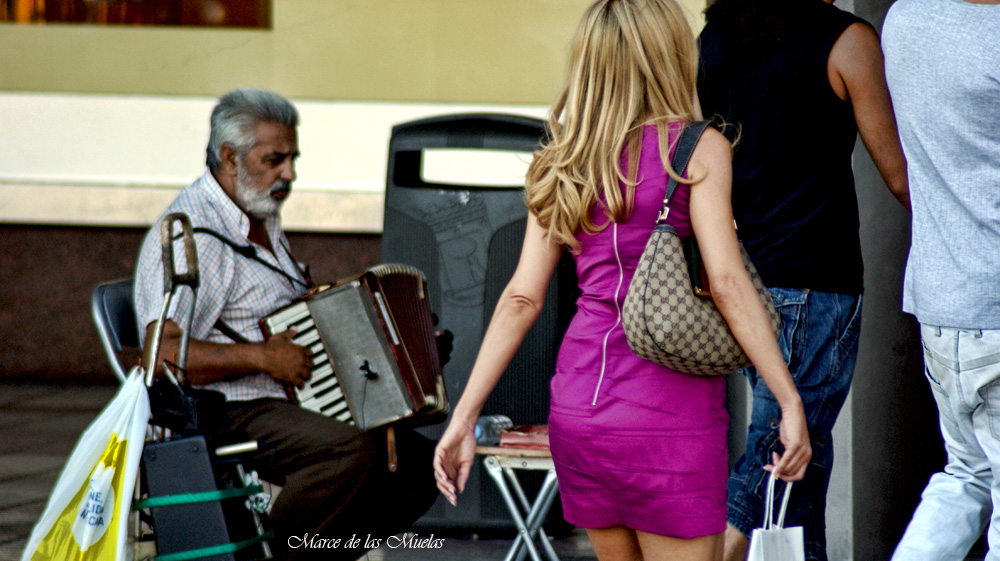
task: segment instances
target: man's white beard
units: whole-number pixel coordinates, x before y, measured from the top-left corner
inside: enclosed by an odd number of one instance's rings
[[[237,166],[236,189],[236,199],[244,211],[249,215],[258,219],[264,219],[268,217],[277,215],[280,211],[283,201],[272,197],[272,193],[278,190],[283,189],[290,191],[291,187],[287,182],[280,180],[271,185],[267,191],[260,191],[254,188],[253,181],[243,164],[239,162]]]

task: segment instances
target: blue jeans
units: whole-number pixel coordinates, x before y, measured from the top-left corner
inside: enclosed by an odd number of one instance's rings
[[[813,455],[803,480],[794,485],[785,522],[786,526],[803,526],[806,560],[826,561],[825,513],[827,492],[833,463],[832,429],[848,394],[856,361],[861,319],[861,296],[772,287],[770,293],[781,318],[779,345],[802,400],[810,436]],[[744,453],[736,462],[728,482],[728,522],[747,536],[763,524],[765,492],[768,474],[762,467],[771,462],[772,451],[782,451],[779,436],[780,407],[754,367],[743,370],[753,390],[752,414]]]
[[[942,328],[921,324],[921,332],[926,376],[938,407],[940,425],[947,456],[947,464],[943,471],[932,475],[923,493],[919,504],[892,558],[899,561],[946,560],[962,561],[989,524],[987,561],[1000,561],[1000,509],[994,509],[994,504],[1000,504],[1000,393],[1000,330],[969,330]]]

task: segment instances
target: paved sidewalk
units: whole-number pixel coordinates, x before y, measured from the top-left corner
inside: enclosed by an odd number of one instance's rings
[[[33,525],[44,508],[50,491],[58,478],[67,457],[85,428],[113,396],[118,388],[113,386],[64,386],[15,384],[3,383],[0,387],[0,561],[19,560]]]

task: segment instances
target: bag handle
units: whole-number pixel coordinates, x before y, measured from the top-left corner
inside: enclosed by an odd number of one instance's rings
[[[157,367],[156,360],[159,354],[163,332],[163,324],[172,301],[180,286],[187,285],[196,297],[199,286],[199,273],[196,247],[193,236],[193,232],[189,216],[184,213],[176,212],[167,215],[161,220],[160,231],[162,257],[164,294],[160,318],[155,327],[152,341],[143,358],[143,364],[149,369],[145,374],[145,384],[147,388],[152,387],[154,374]],[[186,311],[180,322],[182,332],[178,350],[177,363],[178,370],[183,372],[186,364],[186,357],[194,306],[192,305]],[[174,261],[173,232],[175,223],[179,225],[186,263],[186,273],[176,273]],[[164,368],[170,377],[169,369]]]
[[[792,482],[786,482],[782,498],[782,500],[777,522],[773,522],[773,507],[776,477],[772,471],[768,482],[766,499],[765,504],[765,511],[764,530],[779,529],[784,528],[784,522],[788,504],[792,486]]]
[[[671,161],[671,166],[677,174],[682,175],[685,171],[695,148],[710,121],[697,121],[686,123],[678,138],[675,151]],[[669,175],[662,210],[657,221],[657,225],[665,223],[669,210],[669,202],[678,185],[677,181]]]

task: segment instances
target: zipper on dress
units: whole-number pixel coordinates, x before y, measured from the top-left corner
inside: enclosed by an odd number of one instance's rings
[[[618,296],[622,286],[624,278],[624,273],[618,249],[617,234],[617,223],[613,222],[612,225],[613,242],[616,260],[619,272],[619,280],[614,295],[614,300],[617,314],[615,324],[609,329],[604,338],[602,346],[602,360],[601,369],[598,382],[593,396],[592,405],[596,406],[597,397],[602,384],[607,362],[607,348],[608,340],[611,334],[621,323],[621,308],[618,302]]]

